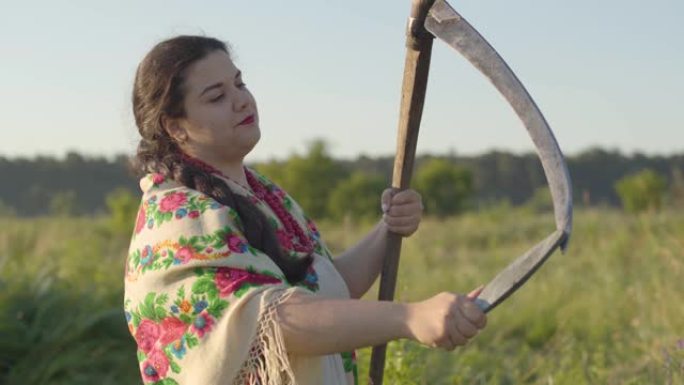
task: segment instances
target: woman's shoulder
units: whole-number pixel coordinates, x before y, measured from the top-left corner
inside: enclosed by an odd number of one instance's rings
[[[185,186],[179,183],[172,179],[167,177],[160,173],[147,173],[140,178],[139,183],[140,188],[143,194],[157,193],[161,191],[172,189],[190,189]]]
[[[229,209],[206,194],[183,185],[160,174],[147,174],[140,179],[140,186],[143,193],[135,228],[134,237],[144,229],[149,231],[160,228],[168,224],[187,225],[193,222],[201,221],[203,216],[213,212]],[[233,215],[229,215],[224,219],[229,219]]]
[[[191,197],[200,197],[204,200],[214,200],[210,196],[202,192],[189,187],[170,178],[158,173],[148,173],[139,180],[139,185],[144,198],[149,199],[156,196],[156,199],[160,199],[171,196],[177,197],[166,199],[169,201],[179,200],[181,196],[188,198]]]

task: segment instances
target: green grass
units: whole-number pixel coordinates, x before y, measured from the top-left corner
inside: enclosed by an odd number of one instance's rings
[[[588,211],[576,212],[575,228],[567,254],[556,253],[522,289],[489,314],[487,328],[469,344],[450,353],[424,348],[412,342],[391,343],[387,376],[395,384],[684,384],[684,350],[677,346],[684,334],[684,213],[664,213],[647,216],[630,216],[617,211]],[[396,299],[402,301],[422,300],[441,291],[466,292],[486,282],[510,261],[549,233],[554,227],[551,215],[534,215],[521,210],[497,209],[485,213],[469,214],[442,222],[432,220],[424,221],[417,235],[404,241],[399,272]],[[334,250],[341,250],[365,230],[360,228],[354,234],[331,227],[323,230]],[[360,355],[361,372],[365,376],[370,349],[364,349]],[[366,298],[377,298],[374,290]]]
[[[521,290],[489,314],[487,328],[465,347],[449,352],[429,349],[407,340],[389,344],[385,384],[684,384],[684,342],[684,213],[664,213],[634,216],[611,210],[580,210],[576,212],[574,233],[567,254],[556,253]],[[134,344],[127,330],[121,306],[123,283],[123,264],[129,236],[109,226],[106,218],[50,218],[32,219],[0,218],[0,384],[139,384]],[[534,214],[525,210],[502,207],[440,221],[426,218],[416,236],[404,240],[396,296],[397,301],[418,301],[442,291],[466,292],[492,278],[505,265],[553,230],[553,218],[547,214]],[[324,238],[333,250],[339,252],[359,239],[371,224],[318,223]],[[359,350],[361,383],[365,385],[370,349]],[[376,298],[375,288],[366,297]]]

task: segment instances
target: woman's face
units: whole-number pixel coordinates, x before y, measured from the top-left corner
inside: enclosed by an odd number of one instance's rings
[[[227,53],[219,50],[211,53],[187,68],[183,85],[185,117],[173,120],[166,126],[172,136],[187,138],[180,147],[189,154],[208,161],[227,162],[241,161],[260,139],[257,108],[254,98],[242,80],[241,73],[235,66]]]

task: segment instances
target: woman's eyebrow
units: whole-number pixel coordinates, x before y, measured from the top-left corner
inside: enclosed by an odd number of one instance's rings
[[[222,82],[218,82],[205,88],[200,94],[199,96],[201,97],[203,95],[207,92],[208,92],[216,88],[219,88],[223,86],[223,84]]]
[[[207,92],[216,88],[219,88],[223,86],[223,82],[218,82],[216,83],[211,85],[207,87],[201,92],[199,96],[201,97],[203,95]],[[242,71],[238,70],[235,76],[236,79],[241,76],[241,72]]]

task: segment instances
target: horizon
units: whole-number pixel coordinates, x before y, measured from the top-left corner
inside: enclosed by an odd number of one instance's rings
[[[59,155],[51,154],[32,154],[26,155],[10,156],[0,153],[0,159],[10,161],[10,162],[24,160],[33,161],[41,159],[49,159],[59,161],[65,161],[70,154],[75,154],[86,160],[97,160],[104,159],[111,162],[122,156],[128,157],[132,157],[136,154],[127,153],[123,152],[111,154],[100,154],[84,153],[77,151],[67,151]],[[667,158],[684,156],[684,150],[670,153],[651,153],[640,151],[627,152],[617,148],[612,148],[597,146],[592,146],[573,153],[562,152],[565,158],[574,158],[593,151],[602,151],[608,153],[615,154],[627,158],[631,158],[641,156],[652,158],[662,157]],[[491,148],[484,151],[473,153],[453,152],[449,151],[445,152],[426,152],[416,153],[416,158],[427,156],[442,157],[446,157],[475,158],[494,153],[510,154],[516,156],[536,155],[536,151],[533,149],[525,151],[513,151],[509,149],[501,148]],[[360,153],[353,157],[339,156],[329,153],[334,160],[345,161],[354,161],[364,157],[372,159],[390,158],[395,156],[395,153],[377,154],[366,154]],[[303,151],[290,153],[284,157],[275,157],[264,159],[245,158],[245,163],[281,162],[294,155],[303,155]]]

